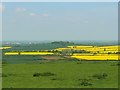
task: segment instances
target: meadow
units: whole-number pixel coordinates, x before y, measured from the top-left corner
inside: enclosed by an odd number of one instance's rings
[[[118,86],[118,65],[116,61],[109,61],[111,62],[105,61],[81,61],[83,62],[75,61],[71,62],[67,61],[60,61],[56,62],[46,62],[35,64],[3,64],[3,74],[2,72],[3,78],[2,77],[3,83],[3,88],[117,88]]]

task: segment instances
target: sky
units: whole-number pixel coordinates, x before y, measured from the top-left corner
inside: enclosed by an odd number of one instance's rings
[[[26,40],[33,41],[56,40],[54,41],[65,40],[113,40],[117,40],[118,38],[118,3],[116,2],[8,2],[4,2],[2,6],[0,3],[0,17],[2,14],[2,36],[3,41],[22,41]]]

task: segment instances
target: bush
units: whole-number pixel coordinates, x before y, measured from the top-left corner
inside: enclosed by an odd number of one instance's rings
[[[42,62],[41,62],[38,64],[46,64]]]
[[[11,73],[7,74],[2,73],[1,75],[0,73],[0,77],[2,74],[2,77],[14,76],[16,75],[14,74],[9,74]]]
[[[77,62],[77,64],[82,64],[82,62]]]
[[[89,80],[91,79],[78,79],[81,80],[80,85],[85,86],[89,86],[93,85]]]
[[[118,66],[120,66],[120,63],[115,64]]]
[[[4,64],[9,64],[7,62],[3,61],[2,62],[2,66]]]
[[[39,77],[40,75],[40,73],[35,73],[34,72],[33,77]]]
[[[33,77],[46,76],[54,76],[56,74],[49,72],[46,72],[42,73],[35,73],[34,72]]]
[[[93,78],[100,79],[104,79],[108,76],[107,73],[99,73],[101,74],[96,74],[92,76]]]
[[[41,73],[41,76],[54,76],[56,74],[49,72],[44,72],[46,73]]]
[[[56,78],[52,78],[51,80],[58,80]]]
[[[8,77],[8,75],[4,74],[2,74],[2,77]]]
[[[111,66],[120,66],[120,62],[115,63],[111,64]]]

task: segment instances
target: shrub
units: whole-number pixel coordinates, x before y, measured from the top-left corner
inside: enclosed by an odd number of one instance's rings
[[[10,74],[12,73],[6,74],[2,73],[0,76],[2,75],[2,77],[14,76],[16,75],[14,74]]]
[[[58,80],[56,78],[52,78],[51,80]]]
[[[82,64],[82,62],[77,62],[77,64]]]
[[[120,65],[119,61],[116,65],[119,66],[120,66]]]
[[[34,72],[33,77],[39,77],[40,75],[40,73],[35,73]]]
[[[7,62],[3,61],[2,60],[2,64],[9,64]]]
[[[41,73],[41,76],[54,76],[56,74],[49,72],[44,72],[46,73]]]
[[[7,74],[3,74],[3,72],[0,76],[4,77],[8,77],[8,75]]]
[[[54,76],[56,74],[49,72],[46,72],[42,73],[35,73],[34,72],[33,77],[46,76]]]
[[[100,79],[104,79],[108,76],[107,73],[99,73],[101,74],[96,74],[92,76],[93,78]]]
[[[41,62],[38,64],[46,64],[42,62]]]
[[[93,85],[89,80],[91,79],[78,79],[81,80],[80,85],[85,86],[89,86]]]

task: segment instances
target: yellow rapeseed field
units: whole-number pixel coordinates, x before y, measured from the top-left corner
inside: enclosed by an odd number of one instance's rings
[[[19,55],[19,53],[17,52],[6,52],[5,55]]]
[[[95,52],[100,51],[98,52],[102,51],[106,51],[110,52],[108,51],[113,52],[118,52],[120,46],[67,46],[70,48],[74,50],[83,50],[93,52]]]
[[[62,51],[65,50],[70,50],[72,48],[58,48],[54,50]]]
[[[90,48],[94,46],[68,46],[66,47],[73,48]]]
[[[49,52],[6,52],[5,55],[50,55],[55,53]]]
[[[89,56],[73,56],[75,55],[71,56],[71,57],[83,60],[118,60],[118,55],[101,55]]]
[[[116,46],[118,45],[114,46],[67,46],[67,48],[71,48],[71,50],[85,50],[86,52],[90,52],[88,53],[74,53],[71,57],[83,60],[119,60],[118,57],[117,51],[118,52],[119,52],[119,48],[120,46]],[[59,49],[60,51],[60,48]]]
[[[0,50],[12,48],[13,47],[7,46],[3,47],[0,47]]]
[[[50,55],[55,53],[49,52],[21,52],[20,55]]]

